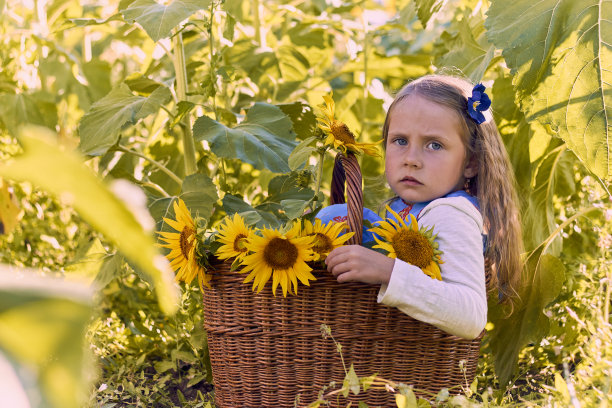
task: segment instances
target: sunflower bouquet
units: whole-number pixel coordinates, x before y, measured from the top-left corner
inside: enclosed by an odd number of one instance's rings
[[[284,298],[289,293],[298,294],[298,281],[307,286],[316,279],[311,272],[314,263],[323,261],[332,250],[342,245],[352,236],[354,232],[346,232],[346,223],[330,222],[324,225],[319,218],[313,222],[307,219],[293,222],[284,229],[262,228],[253,229],[246,225],[244,218],[237,213],[226,217],[206,238],[196,232],[196,223],[190,214],[184,202],[180,198],[173,203],[176,219],[164,218],[165,222],[178,232],[158,232],[163,243],[159,246],[171,249],[167,256],[176,272],[176,280],[191,283],[196,277],[202,291],[204,286],[208,286],[212,276],[206,270],[214,258],[219,261],[232,260],[232,270],[247,274],[243,283],[253,282],[253,290],[259,293],[272,278],[272,291],[274,295],[280,284]]]
[[[312,272],[314,267],[320,269],[325,258],[333,249],[345,244],[354,234],[348,227],[346,222],[324,221],[314,217],[322,201],[319,191],[323,161],[328,151],[335,151],[340,155],[352,155],[357,154],[378,155],[377,143],[359,143],[346,124],[336,119],[334,102],[331,95],[324,97],[325,104],[320,106],[320,115],[317,119],[319,134],[297,147],[304,150],[310,144],[310,149],[319,153],[316,181],[316,190],[309,200],[297,200],[292,197],[304,195],[304,182],[309,183],[308,171],[303,170],[283,179],[280,194],[285,197],[275,214],[263,213],[260,206],[256,208],[239,206],[243,211],[236,210],[231,204],[239,198],[227,194],[223,201],[226,217],[216,221],[216,227],[207,228],[209,220],[194,219],[184,201],[179,198],[173,202],[174,218],[166,217],[163,221],[175,231],[160,231],[160,246],[169,249],[167,256],[176,272],[176,280],[189,284],[196,279],[202,290],[211,280],[210,267],[216,262],[231,262],[233,272],[245,274],[244,283],[251,283],[253,291],[260,293],[271,279],[272,294],[280,287],[284,297],[298,292],[298,283],[308,286],[316,279]],[[381,221],[368,231],[374,235],[377,245],[371,247],[420,267],[428,275],[436,279],[441,279],[439,264],[442,263],[439,249],[431,230],[419,226],[413,215],[409,224],[389,208],[394,217]],[[276,208],[264,202],[266,208]],[[272,180],[269,185],[279,184]]]

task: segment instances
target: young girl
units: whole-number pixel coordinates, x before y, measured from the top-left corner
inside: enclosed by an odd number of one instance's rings
[[[357,281],[381,285],[378,301],[397,308],[411,316],[457,336],[470,339],[479,336],[487,321],[484,258],[492,263],[491,277],[502,301],[510,301],[519,285],[521,273],[521,232],[513,174],[506,151],[488,107],[490,103],[482,85],[473,86],[461,78],[433,74],[413,81],[400,90],[390,107],[383,128],[383,137],[386,154],[385,167],[386,179],[396,195],[390,206],[397,212],[415,214],[419,225],[433,226],[442,255],[441,273],[442,281],[431,279],[418,267],[361,246],[353,245],[336,248],[326,259],[327,269],[341,282]],[[486,239],[483,253],[483,235]]]

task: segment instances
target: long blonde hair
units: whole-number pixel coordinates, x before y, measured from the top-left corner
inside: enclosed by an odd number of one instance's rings
[[[512,299],[517,295],[521,282],[523,264],[521,258],[523,248],[520,218],[514,175],[507,152],[490,111],[483,112],[487,121],[479,125],[467,113],[467,97],[471,96],[473,85],[463,78],[444,75],[428,75],[408,83],[397,94],[388,111],[383,128],[383,142],[386,147],[391,113],[396,105],[409,95],[418,95],[430,101],[449,108],[457,113],[463,128],[462,137],[467,154],[466,160],[477,160],[477,175],[469,180],[469,193],[477,197],[484,223],[484,227],[487,234],[487,246],[484,258],[491,264],[491,287],[497,287],[501,301],[513,303]]]

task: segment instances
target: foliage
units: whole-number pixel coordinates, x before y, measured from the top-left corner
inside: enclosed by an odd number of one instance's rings
[[[491,302],[491,329],[485,341],[481,375],[470,400],[452,402],[457,405],[526,402],[545,404],[549,397],[565,403],[573,385],[584,404],[610,392],[601,374],[610,350],[602,345],[609,333],[609,298],[602,297],[597,278],[608,279],[609,264],[597,245],[609,237],[604,215],[610,212],[610,49],[609,3],[590,0],[527,2],[456,0],[445,2],[429,0],[384,2],[315,1],[311,2],[190,0],[101,2],[68,0],[28,3],[0,0],[0,126],[1,132],[0,253],[3,262],[39,268],[43,274],[71,277],[84,276],[99,285],[95,317],[88,335],[104,369],[91,403],[154,403],[162,406],[206,404],[202,375],[210,375],[205,359],[205,341],[185,335],[193,329],[202,330],[194,289],[186,287],[176,317],[164,316],[149,296],[155,290],[164,310],[172,310],[177,294],[157,264],[151,235],[140,223],[152,216],[155,229],[164,229],[162,218],[172,216],[171,201],[180,196],[205,225],[213,226],[227,214],[242,213],[252,225],[275,227],[321,205],[329,190],[331,163],[320,153],[314,113],[323,96],[333,90],[336,111],[361,142],[376,142],[392,93],[408,80],[444,67],[492,87],[494,114],[514,166],[523,203],[526,255],[525,288],[512,316]],[[375,209],[387,192],[381,178],[381,161],[364,155],[360,161],[365,178],[365,205]],[[122,203],[116,180],[126,180],[146,194],[146,205]],[[53,144],[31,138],[43,130],[21,130],[24,123],[51,129]],[[600,314],[592,315],[589,306],[597,299]],[[174,398],[169,390],[179,390],[187,402]],[[578,317],[568,319],[568,308]]]

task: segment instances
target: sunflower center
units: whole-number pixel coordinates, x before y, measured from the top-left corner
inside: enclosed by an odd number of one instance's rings
[[[180,233],[179,242],[181,252],[185,258],[187,258],[191,249],[193,245],[193,241],[189,238],[195,234],[195,230],[189,226],[185,226]]]
[[[235,239],[233,247],[236,252],[247,252],[246,244],[247,242],[247,236],[243,234],[238,234]]]
[[[355,144],[355,136],[350,130],[347,125],[342,122],[334,120],[330,127],[333,135],[335,139],[340,141],[346,144]]]
[[[279,238],[272,238],[263,250],[263,258],[269,267],[276,269],[287,269],[294,266],[298,256],[298,250],[296,246],[288,240]]]
[[[396,253],[398,258],[422,269],[428,266],[431,262],[434,254],[433,249],[428,239],[416,231],[410,230],[401,230],[392,238],[392,245]]]
[[[332,240],[326,235],[322,233],[318,232],[310,235],[314,237],[313,243],[312,247],[313,251],[319,254],[324,254],[330,252],[333,248]]]

